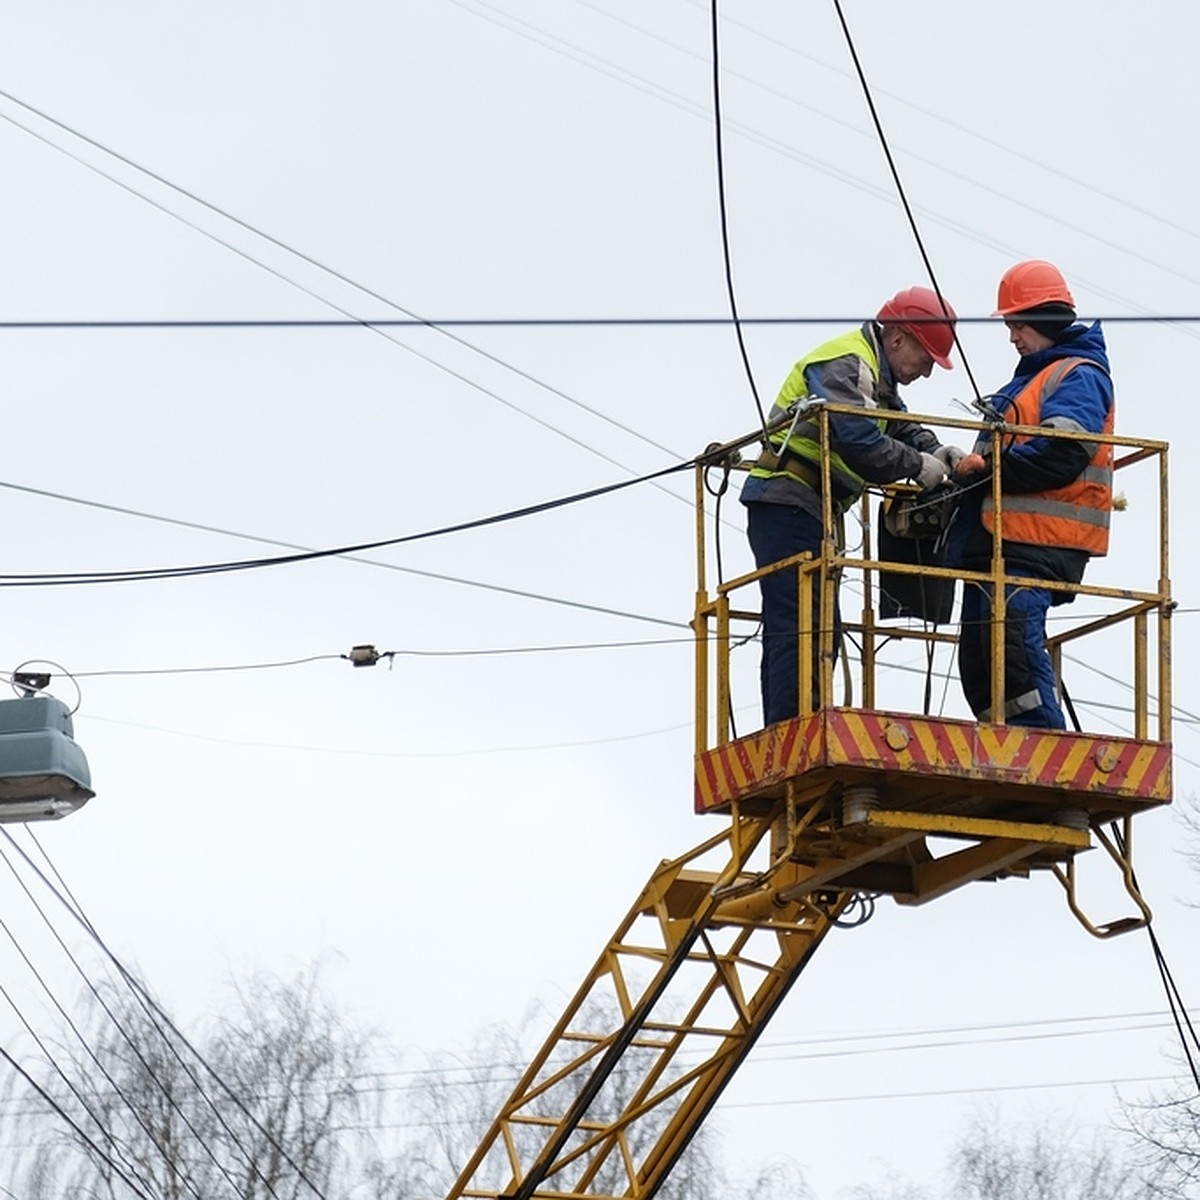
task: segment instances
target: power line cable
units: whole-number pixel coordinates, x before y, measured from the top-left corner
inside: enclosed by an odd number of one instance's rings
[[[527,590],[430,571],[344,553],[338,557],[368,566],[553,604],[628,619],[686,629],[687,623],[615,609],[592,603],[556,597]],[[298,551],[311,551],[314,547],[154,513],[0,480],[0,488],[54,499],[68,503],[171,525]]]
[[[8,857],[0,846],[0,856],[38,915],[145,1073],[158,1089],[168,1106],[177,1116],[227,1182],[236,1197],[239,1191],[238,1185],[226,1167],[212,1150],[141,1050],[85,971]],[[112,1076],[101,1059],[51,992],[22,949],[18,946],[21,955],[94,1065],[127,1109],[151,1146],[160,1153],[169,1169],[178,1173],[184,1188],[198,1200],[203,1200],[200,1192],[181,1164],[174,1160],[160,1143],[160,1139],[147,1123],[141,1109],[126,1093]],[[255,1171],[254,1162],[234,1137],[235,1144],[247,1160],[247,1165]],[[264,1178],[263,1183],[271,1190],[269,1182]]]
[[[950,312],[926,248],[914,213],[908,199],[880,119],[848,25],[844,16],[840,0],[832,1],[874,126],[900,201],[928,276],[944,315],[948,317]],[[949,326],[957,347],[972,390],[978,400],[982,394],[976,382],[965,351],[953,322]]]
[[[907,96],[877,88],[877,92],[906,107],[1055,176],[1088,192],[1102,197],[1196,240],[1200,240],[1199,232],[1104,189],[1094,181],[1087,181],[1064,170],[952,119],[944,109],[939,111],[920,105]],[[773,48],[783,49],[844,78],[853,78],[850,73],[793,44],[782,40],[777,32],[767,33],[746,22],[727,16],[728,22],[770,43]],[[694,7],[702,8],[706,0],[686,0]]]
[[[1016,1084],[987,1085],[953,1089],[928,1089],[920,1091],[830,1096],[825,1095],[754,1101],[721,1101],[718,1111],[728,1111],[747,1108],[783,1108],[799,1105],[837,1103],[860,1103],[896,1100],[931,1099],[955,1096],[1100,1086],[1114,1087],[1126,1084],[1166,1082],[1174,1078],[1166,1075],[1057,1081]],[[371,1130],[396,1130],[427,1129],[432,1126],[430,1121],[406,1120],[372,1125]],[[476,1124],[471,1119],[438,1116],[437,1127],[464,1128]],[[364,1131],[366,1126],[358,1124],[337,1127],[340,1132]]]
[[[1198,1094],[1200,1094],[1200,1063],[1193,1053],[1193,1047],[1200,1052],[1200,1039],[1191,1020],[1188,1008],[1180,992],[1153,927],[1152,921],[1148,921],[1145,926],[1157,968],[1171,1014],[1187,1064]],[[1116,846],[1128,864],[1129,876],[1134,888],[1140,891],[1135,871],[1129,861],[1127,844],[1122,830],[1114,821],[1110,827]]]
[[[707,122],[712,118],[709,109],[627,69],[616,65],[512,14],[502,12],[484,0],[473,0],[474,6],[459,0],[452,0],[458,7],[505,30],[579,63]],[[725,128],[739,133],[748,140],[880,200],[891,201],[892,193],[852,173],[836,167],[751,127],[726,118]],[[927,219],[972,241],[1015,259],[1021,256],[1020,250],[940,212],[926,207],[923,211]],[[1145,308],[1076,273],[1075,278],[1098,294],[1144,312]],[[1184,330],[1189,337],[1200,337],[1200,331]]]
[[[415,313],[205,199],[9,93],[0,88],[0,97],[157,183],[336,280],[406,316],[420,326],[424,326],[616,428],[665,453],[672,454],[676,452],[474,344],[423,319]],[[583,440],[576,438],[430,356],[391,336],[377,323],[364,322],[344,308],[186,218],[119,179],[17,121],[2,112],[0,117],[147,203],[250,262],[363,327],[372,330],[417,357],[582,448],[624,470],[630,469]]]
[[[248,749],[343,755],[351,757],[414,760],[457,759],[505,754],[541,752],[602,746],[676,733],[694,727],[690,721],[666,727],[610,736],[551,743],[491,746],[472,745],[443,751],[425,751],[415,752],[384,750],[367,750],[313,745],[247,741],[198,733],[190,729],[174,729],[90,715],[92,721],[184,738],[210,744],[227,745]]]
[[[384,1096],[405,1095],[423,1090],[431,1078],[447,1089],[464,1089],[510,1082],[515,1068],[513,1062],[490,1062],[456,1066],[439,1065],[395,1070],[358,1072],[345,1078],[358,1084],[373,1079],[375,1086],[361,1086],[361,1092]],[[1095,1036],[1109,1037],[1114,1033],[1139,1032],[1172,1027],[1170,1020],[1119,1029],[1084,1029],[986,1039],[957,1039],[890,1046],[868,1046],[843,1050],[813,1051],[788,1055],[755,1055],[743,1064],[742,1071],[781,1063],[932,1050],[971,1048],[985,1048],[1013,1043]],[[682,1063],[704,1058],[704,1051],[698,1049],[678,1055]],[[263,1091],[252,1096],[257,1101],[274,1101],[281,1098],[279,1093]],[[41,1110],[29,1109],[18,1113],[10,1111],[10,1116],[37,1116]],[[463,1078],[454,1078],[455,1072],[463,1072]]]
[[[53,1111],[69,1125],[84,1144],[100,1161],[106,1163],[123,1183],[137,1196],[144,1200],[155,1200],[152,1196],[141,1188],[126,1172],[107,1155],[74,1119],[30,1074],[6,1049],[0,1046],[0,1055],[18,1075],[22,1077],[29,1086],[43,1098]]]
[[[136,1167],[130,1163],[100,1114],[96,1112],[83,1093],[51,1052],[45,1041],[35,1030],[5,985],[0,982],[0,993],[38,1048],[46,1062],[72,1095],[82,1110],[99,1131],[110,1148],[108,1153],[98,1150],[101,1160],[114,1169],[118,1169],[116,1158],[120,1159],[126,1171],[144,1183]],[[0,927],[27,966],[86,1049],[87,1044],[30,960],[6,922],[0,917]],[[71,1121],[72,1127],[79,1131],[78,1123]],[[87,1138],[87,1145],[93,1146],[91,1139]],[[56,1104],[56,1112],[63,1110]],[[106,1075],[111,1085],[111,1077]]]
[[[1056,212],[1041,209],[1027,200],[1013,195],[910,148],[905,148],[906,157],[927,165],[942,173],[1053,223],[1075,232],[1146,265],[1194,284],[1200,284],[1200,280],[1166,263],[1150,259],[1132,248],[1130,239],[1120,240],[1110,238],[1067,221]],[[771,86],[761,78],[732,72],[728,73],[751,86],[785,102],[804,109],[857,134],[870,135],[850,121],[805,102],[790,94]],[[613,19],[684,54],[698,58],[697,54],[611,13]],[[1078,179],[1073,181],[1079,186],[1105,194]],[[602,11],[585,0],[575,2],[595,11]],[[846,77],[854,77],[843,71],[835,72]],[[972,133],[963,126],[955,126],[964,132]],[[1006,148],[994,142],[1001,150]]]
[[[295,564],[432,539],[509,522],[600,497],[639,484],[662,478],[695,466],[695,459],[665,467],[640,477],[601,486],[567,496],[423,532],[339,547],[257,559],[239,560],[179,567],[136,569],[112,571],[15,574],[0,574],[0,587],[46,586],[136,582],[184,578]]]
[[[0,848],[0,855],[55,938],[143,1068],[158,1087],[169,1107],[175,1112],[223,1177],[236,1197],[240,1193],[239,1186],[224,1163],[217,1157],[146,1059],[69,950],[43,910]],[[52,994],[22,949],[18,944],[17,949],[93,1062],[128,1109],[145,1135],[149,1144],[162,1154],[169,1169],[179,1174],[180,1182],[198,1200],[202,1200],[201,1194],[193,1182],[165,1152],[156,1133],[147,1124],[139,1108],[122,1090],[86,1041],[62,1006]],[[265,1177],[234,1131],[226,1125],[226,1131],[253,1174],[257,1176],[272,1195],[277,1195],[269,1180]],[[197,1079],[193,1076],[192,1081],[201,1097],[217,1112]],[[76,1089],[68,1081],[68,1085],[91,1116],[91,1111]],[[0,830],[19,853],[19,848],[6,830]],[[93,1116],[103,1129],[103,1122]],[[11,940],[13,935],[4,927]]]
[[[928,1089],[904,1092],[792,1098],[767,1101],[737,1101],[722,1105],[722,1109],[770,1108],[821,1103],[855,1103],[897,1100],[927,1099],[979,1094],[1100,1086],[1112,1087],[1123,1084],[1162,1082],[1173,1078],[1169,1076],[1151,1076],[1129,1077],[1119,1079],[1107,1078],[1084,1080],[1056,1081],[946,1089]]]
[[[88,671],[71,671],[70,676],[74,679],[86,678],[204,674],[279,669],[309,664],[320,661],[343,661],[349,656],[342,654],[322,654],[296,659],[267,662],[215,665],[191,667],[125,669],[111,669]],[[393,654],[402,652],[387,652]]]
[[[233,1142],[246,1153],[220,1109],[211,1099],[190,1065],[179,1052],[178,1046],[182,1044],[279,1155],[296,1173],[298,1178],[320,1200],[329,1200],[274,1135],[255,1115],[242,1098],[204,1057],[160,1006],[144,983],[131,972],[109,947],[65,883],[62,893],[1,824],[0,831],[44,885],[87,934],[124,981],[156,1030]],[[62,876],[30,829],[28,833],[56,880],[62,881]],[[247,1154],[248,1165],[274,1195],[274,1190]]]
[[[736,294],[733,279],[729,237],[722,137],[720,69],[720,50],[718,0],[712,0],[711,7],[712,94],[716,176],[723,269],[729,306],[742,362],[765,440],[767,436],[767,419],[756,385],[738,313]]]
[[[659,646],[693,646],[693,638],[674,638],[496,647],[446,649],[440,650],[407,648],[376,652],[376,660],[403,658],[424,658],[433,659],[520,656],[534,654],[580,652],[595,650],[632,649]],[[279,669],[328,661],[352,661],[352,655],[328,653],[278,661],[182,667],[147,668],[122,668],[69,672],[72,679],[90,678],[204,674]]]
[[[582,317],[400,318],[353,317],[317,319],[300,318],[86,319],[0,320],[0,329],[15,331],[83,331],[315,329],[352,329],[485,327],[490,328],[696,328],[746,326],[860,325],[875,315],[744,316],[731,317],[669,316]],[[1200,314],[1164,314],[1079,314],[1079,321],[1136,324],[1200,323]],[[956,324],[1001,325],[1000,320],[993,317],[956,315]],[[671,453],[669,449],[650,441],[655,448]]]

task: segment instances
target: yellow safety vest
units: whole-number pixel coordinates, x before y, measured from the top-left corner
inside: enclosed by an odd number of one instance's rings
[[[869,398],[867,408],[876,407],[873,396],[881,375],[877,350],[860,328],[839,336],[820,346],[796,363],[786,379],[774,404],[771,416],[773,420],[789,409],[795,401],[803,402],[810,395],[804,370],[810,365],[852,355],[858,358],[869,375],[864,392]],[[750,473],[753,477],[766,478],[787,477],[819,491],[820,484],[821,456],[820,427],[816,418],[802,418],[789,435],[789,426],[778,430],[770,436],[771,445],[782,458],[778,468],[757,464]],[[836,509],[843,512],[849,509],[862,493],[866,481],[850,468],[838,454],[831,450],[829,456],[833,502]],[[886,423],[878,419],[877,423],[882,431]]]

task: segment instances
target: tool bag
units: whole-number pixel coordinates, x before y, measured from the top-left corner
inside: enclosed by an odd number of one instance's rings
[[[885,501],[879,528],[879,559],[884,562],[924,567],[941,568],[946,532],[954,513],[957,490],[953,485],[942,485],[917,495],[891,496]],[[890,572],[885,569],[880,572],[878,610],[881,619],[913,617],[937,626],[950,622],[955,596],[956,579],[919,573]]]

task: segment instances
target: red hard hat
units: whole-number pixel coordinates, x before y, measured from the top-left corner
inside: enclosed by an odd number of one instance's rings
[[[915,286],[899,292],[880,309],[876,319],[883,325],[901,328],[915,338],[939,366],[950,370],[952,364],[948,356],[954,344],[954,323],[957,318],[953,307],[930,288]]]
[[[1027,260],[1014,265],[1001,278],[998,289],[997,309],[992,316],[1008,316],[1053,303],[1065,304],[1074,310],[1075,303],[1065,279],[1057,267],[1045,260]]]

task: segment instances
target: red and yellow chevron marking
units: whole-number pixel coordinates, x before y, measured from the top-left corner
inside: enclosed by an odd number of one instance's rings
[[[1169,744],[923,717],[866,710],[830,709],[780,724],[697,755],[695,765],[695,808],[698,813],[724,808],[730,801],[758,794],[789,779],[827,768],[861,767],[872,771],[898,771],[938,777],[989,780],[1019,786],[1078,791],[1165,804],[1171,797],[1171,749]]]

